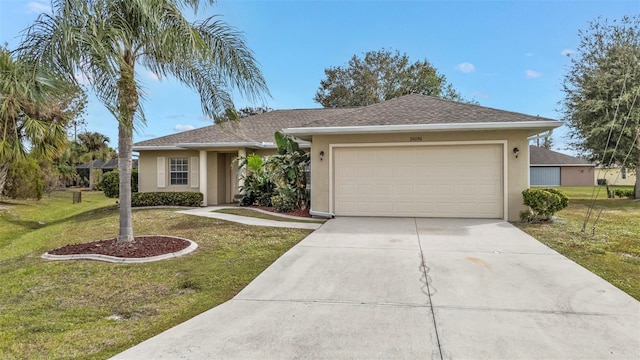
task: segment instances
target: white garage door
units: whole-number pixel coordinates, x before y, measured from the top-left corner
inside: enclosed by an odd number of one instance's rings
[[[502,144],[483,144],[478,145],[424,146],[370,147],[336,147],[333,154],[334,172],[334,211],[336,215],[353,216],[401,216],[436,217],[503,218],[503,185]]]

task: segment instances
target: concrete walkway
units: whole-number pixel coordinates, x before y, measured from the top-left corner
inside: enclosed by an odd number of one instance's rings
[[[217,210],[231,208],[238,208],[233,206],[208,206],[210,207],[205,207],[179,211],[178,213],[214,218],[249,225],[272,227],[294,228],[315,230],[324,224],[321,223],[307,222],[280,221],[265,219],[214,212]],[[312,219],[269,213],[274,216],[278,216],[284,219],[312,220]],[[247,208],[250,211],[256,211],[263,212],[265,211],[255,210]]]
[[[335,359],[449,359],[460,358],[529,359],[624,359],[637,358],[640,353],[640,303],[595,275],[543,245],[511,225],[502,221],[447,219],[338,218],[328,222],[285,254],[231,300],[136,346],[118,355],[117,359],[290,359],[298,358]]]

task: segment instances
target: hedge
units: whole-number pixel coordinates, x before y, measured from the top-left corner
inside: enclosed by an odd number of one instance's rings
[[[199,192],[146,192],[142,193],[132,193],[132,207],[161,206],[176,206],[199,207],[203,200],[203,194]]]
[[[105,195],[110,198],[117,198],[119,195],[119,174],[118,170],[113,170],[103,174],[102,181],[96,187],[101,188]],[[138,192],[138,169],[133,169],[131,176],[131,185],[133,194]],[[95,184],[93,188],[96,188]]]

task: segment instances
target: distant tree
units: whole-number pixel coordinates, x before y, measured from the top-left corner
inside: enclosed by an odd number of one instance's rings
[[[28,154],[37,159],[49,159],[60,154],[66,148],[66,127],[84,104],[75,100],[82,97],[82,89],[56,75],[50,70],[26,59],[25,57],[12,55],[8,49],[0,46],[0,193],[2,193],[9,168],[13,162],[25,159]]]
[[[544,148],[548,150],[552,150],[553,144],[553,140],[551,136],[546,136],[548,137],[541,138],[537,138],[534,142],[535,146]]]
[[[640,16],[635,16],[609,22],[599,18],[589,23],[587,30],[579,30],[580,45],[575,55],[571,59],[571,65],[563,83],[564,96],[563,103],[564,119],[570,127],[571,146],[586,157],[607,166],[611,164],[635,168],[640,176],[640,134],[640,61]],[[640,198],[640,177],[636,176],[635,198]]]
[[[238,116],[240,118],[245,118],[249,116],[261,114],[269,112],[273,110],[272,108],[265,106],[262,106],[258,107],[245,107],[237,110]]]
[[[89,163],[89,190],[93,190],[94,184],[94,161],[99,159],[101,160],[105,160],[111,157],[111,153],[108,143],[111,140],[106,136],[97,132],[87,132],[78,135],[80,145],[86,153],[85,157]]]
[[[346,67],[329,67],[324,70],[326,78],[322,80],[314,98],[314,100],[326,108],[333,108],[359,106],[364,106],[410,94],[423,94],[458,101],[464,101],[461,95],[446,81],[446,77],[438,72],[427,60],[417,61],[411,64],[407,53],[401,54],[397,51],[393,52],[383,49],[365,53],[363,58],[354,55]]]
[[[145,119],[142,110],[143,91],[135,68],[143,67],[165,78],[171,76],[199,92],[203,112],[214,119],[223,120],[227,109],[235,109],[231,94],[236,92],[253,100],[259,99],[267,89],[264,79],[251,51],[247,46],[242,34],[214,16],[192,23],[182,12],[186,10],[197,12],[200,0],[55,0],[51,14],[41,14],[34,24],[26,30],[22,48],[30,57],[54,66],[72,80],[77,72],[84,74],[96,96],[114,116],[118,124],[119,207],[120,217],[118,243],[134,241],[131,205],[131,183],[134,122],[144,123]],[[212,4],[214,0],[201,1]]]

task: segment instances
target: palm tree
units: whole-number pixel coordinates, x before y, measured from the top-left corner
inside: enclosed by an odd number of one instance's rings
[[[86,132],[78,135],[81,145],[86,152],[87,158],[89,161],[89,190],[93,190],[94,182],[93,167],[96,159],[105,160],[110,155],[109,151],[108,142],[111,140],[106,136],[97,132]]]
[[[3,191],[9,166],[12,162],[24,159],[29,151],[37,158],[48,159],[59,154],[66,146],[66,138],[65,125],[69,121],[70,115],[66,108],[65,102],[60,98],[77,90],[68,83],[42,68],[38,68],[23,57],[14,57],[5,47],[0,47],[0,194]]]
[[[136,66],[142,66],[162,77],[173,76],[199,93],[204,114],[218,120],[222,114],[236,111],[230,93],[236,91],[254,101],[260,99],[260,94],[267,91],[265,82],[251,51],[247,47],[241,34],[215,17],[210,17],[200,22],[189,22],[181,12],[185,9],[191,9],[197,14],[199,0],[54,0],[52,15],[42,14],[25,33],[22,49],[36,60],[51,63],[71,79],[79,72],[83,74],[98,97],[118,121],[119,183],[120,220],[118,243],[134,240],[131,213],[131,175],[134,120],[136,124],[145,121],[141,106],[142,94],[140,81],[136,76]],[[214,0],[206,0],[212,5]]]

